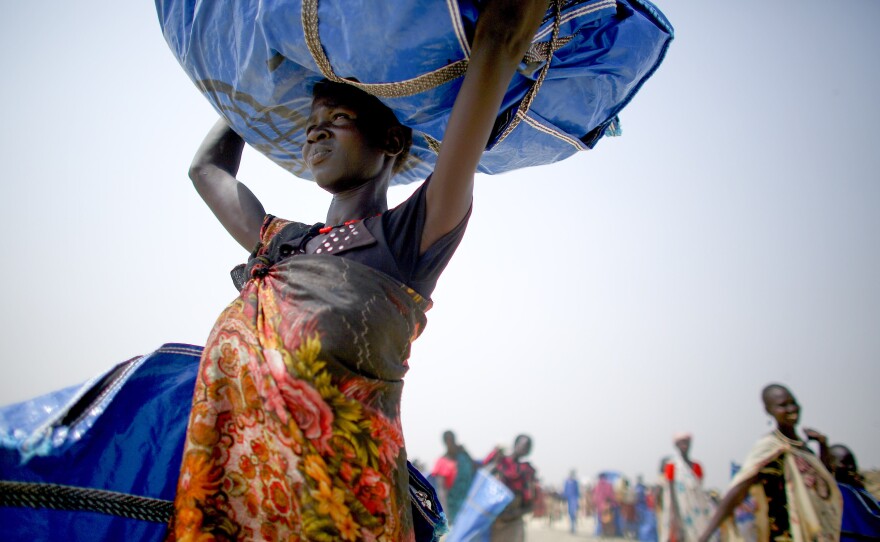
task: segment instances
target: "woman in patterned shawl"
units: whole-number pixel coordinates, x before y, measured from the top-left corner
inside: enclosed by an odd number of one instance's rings
[[[266,214],[257,199],[236,177],[244,142],[221,121],[209,134],[196,156],[190,175],[199,193],[229,233],[252,254],[240,280],[242,292],[219,317],[203,350],[168,540],[189,541],[229,540],[408,541],[417,539],[409,500],[424,498],[424,491],[410,487],[399,409],[410,344],[422,331],[433,285],[461,239],[470,210],[475,169],[492,131],[506,88],[547,10],[547,0],[492,0],[485,3],[475,31],[469,66],[450,116],[433,175],[405,202],[389,211],[386,198],[388,185],[408,148],[410,133],[380,101],[345,84],[320,83],[315,90],[302,154],[317,184],[332,195],[326,226],[287,221]]]
[[[808,440],[819,442],[821,459],[817,458],[796,432],[800,411],[799,405],[790,391],[782,385],[772,384],[764,388],[762,396],[766,412],[775,419],[777,427],[773,432],[758,441],[753,447],[741,468],[731,482],[730,488],[719,504],[715,514],[700,538],[700,542],[706,542],[722,521],[730,517],[733,510],[750,492],[757,502],[756,521],[759,542],[838,542],[840,538],[842,507],[841,495],[834,479],[827,469],[829,459],[826,436],[811,429],[803,430]],[[737,540],[736,529],[728,525],[730,540]]]
[[[711,513],[711,504],[708,494],[703,488],[703,472],[702,465],[690,457],[692,437],[691,433],[681,432],[674,435],[673,440],[677,453],[664,466],[663,506],[661,513],[661,542],[695,542],[707,524]]]

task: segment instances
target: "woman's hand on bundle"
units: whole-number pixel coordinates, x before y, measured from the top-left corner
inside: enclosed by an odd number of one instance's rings
[[[548,8],[549,0],[490,0],[479,15],[475,32],[474,45],[475,51],[489,44],[500,46],[509,50],[509,54],[518,61],[522,58],[530,44]]]
[[[808,440],[815,441],[821,445],[827,445],[827,436],[813,429],[804,428],[804,432]]]

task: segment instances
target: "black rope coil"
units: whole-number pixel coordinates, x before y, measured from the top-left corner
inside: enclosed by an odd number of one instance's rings
[[[0,481],[0,505],[5,507],[44,508],[59,510],[96,512],[116,516],[159,523],[167,523],[173,512],[173,501],[139,496],[105,490],[53,484]]]

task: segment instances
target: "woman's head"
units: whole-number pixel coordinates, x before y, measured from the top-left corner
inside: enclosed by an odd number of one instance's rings
[[[674,444],[684,458],[688,458],[689,452],[691,446],[692,438],[692,434],[684,432],[679,432],[681,433],[676,433],[673,437]]]
[[[454,451],[457,447],[456,438],[454,432],[450,430],[446,430],[443,434],[442,438],[444,443],[449,451]]]
[[[830,464],[831,470],[838,482],[850,484],[851,485],[860,486],[862,483],[855,457],[851,450],[846,446],[842,444],[836,444],[829,447]]]
[[[785,386],[778,384],[770,384],[763,389],[762,394],[762,399],[767,413],[775,419],[778,428],[783,431],[787,429],[793,430],[799,421],[800,407],[793,395]]]
[[[530,453],[532,445],[532,440],[530,436],[523,434],[519,434],[514,441],[513,454],[514,458],[519,458],[527,456]]]
[[[331,133],[320,130],[325,126],[332,126],[333,119],[328,117],[338,109],[348,114],[351,118],[352,127],[356,128],[368,146],[382,151],[392,159],[391,174],[398,172],[405,162],[412,143],[412,130],[400,124],[393,112],[375,97],[351,85],[323,80],[313,86],[312,106],[306,134],[307,141],[303,150],[304,158],[309,168],[313,166],[309,156],[309,147],[322,137]]]

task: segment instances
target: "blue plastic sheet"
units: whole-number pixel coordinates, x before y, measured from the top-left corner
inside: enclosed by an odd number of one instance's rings
[[[458,514],[445,542],[488,542],[494,520],[514,498],[514,493],[485,468],[477,471],[464,503]]]
[[[167,344],[149,355],[135,358],[80,386],[54,392],[25,402],[0,409],[0,481],[58,485],[77,488],[97,489],[167,501],[174,500],[184,440],[201,348],[182,344]],[[89,511],[7,506],[0,506],[0,538],[5,542],[44,540],[87,541],[101,540],[140,541],[158,541],[164,538],[166,524]]]
[[[310,178],[301,157],[312,84],[325,77],[361,82],[395,112],[401,122],[415,130],[411,158],[393,182],[398,184],[421,180],[430,173],[461,78],[453,75],[461,73],[470,54],[470,41],[478,15],[479,0],[381,2],[361,0],[240,0],[234,3],[211,0],[155,0],[161,26],[169,46],[190,78],[215,108],[249,144],[298,177]],[[524,60],[509,87],[493,134],[478,171],[496,173],[558,161],[594,146],[601,137],[619,132],[618,114],[661,63],[674,32],[664,15],[646,0],[562,0],[559,17],[550,9],[533,42],[533,55]],[[518,116],[516,111],[546,63],[546,49],[555,49],[545,78],[528,110]],[[558,28],[557,41],[550,46],[555,24]],[[517,126],[507,134],[504,130],[513,122]]]

